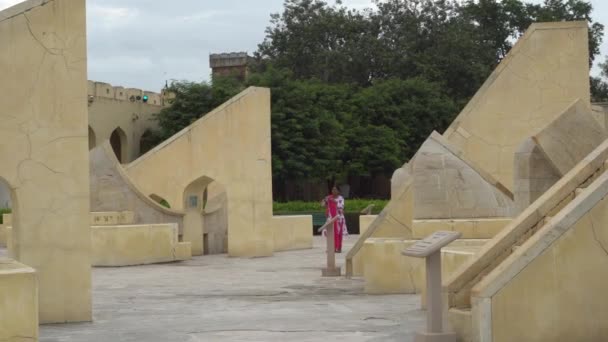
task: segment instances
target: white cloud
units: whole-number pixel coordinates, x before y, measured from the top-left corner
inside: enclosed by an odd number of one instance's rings
[[[220,16],[222,16],[229,13],[228,11],[211,10],[207,11],[197,12],[190,15],[180,17],[179,19],[183,20],[184,21],[199,21],[206,20],[215,19]]]
[[[106,29],[111,29],[119,27],[123,27],[127,25],[131,22],[138,16],[139,12],[137,8],[104,6],[96,4],[88,5],[87,13],[88,19],[91,25],[100,25]]]
[[[283,0],[224,0],[218,1],[200,0],[153,1],[149,0],[87,0],[87,33],[89,65],[89,78],[119,85],[157,89],[161,87],[166,79],[188,79],[193,80],[208,79],[210,71],[208,64],[208,53],[236,51],[254,51],[265,36],[264,29],[269,25],[270,13],[282,12]],[[608,26],[608,0],[591,0],[594,6],[593,18]],[[345,5],[358,9],[374,6],[372,0],[342,0]],[[0,10],[18,4],[20,0],[0,0]],[[608,36],[602,46],[602,55],[597,61],[602,61],[608,53]],[[537,2],[543,0],[523,0]],[[325,0],[330,3],[336,0]]]

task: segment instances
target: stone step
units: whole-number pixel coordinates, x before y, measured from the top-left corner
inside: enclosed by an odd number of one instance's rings
[[[458,341],[465,342],[472,342],[472,317],[470,308],[450,308],[448,311],[448,316],[447,318],[449,327],[448,331],[452,331],[456,333],[459,337]]]

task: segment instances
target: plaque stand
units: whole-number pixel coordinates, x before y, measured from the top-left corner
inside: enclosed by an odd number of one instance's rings
[[[427,328],[425,332],[416,332],[414,342],[456,342],[456,334],[443,331],[442,302],[442,296],[441,289],[442,285],[441,268],[441,248],[447,245],[461,236],[460,232],[451,232],[439,231],[424,239],[417,242],[413,245],[402,252],[403,255],[420,258],[425,258],[426,270],[426,282],[427,290],[426,294],[427,310]]]
[[[322,277],[337,277],[341,276],[341,268],[336,266],[335,259],[334,238],[334,234],[333,223],[339,218],[336,216],[323,225],[318,231],[319,232],[326,230],[327,249],[327,267],[322,269]]]

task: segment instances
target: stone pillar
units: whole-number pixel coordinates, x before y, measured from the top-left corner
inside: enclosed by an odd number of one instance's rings
[[[18,261],[35,269],[39,279],[39,311],[40,323],[59,323],[92,320],[89,197],[86,38],[86,21],[85,0],[29,0],[0,12],[0,102],[4,108],[0,112],[0,176],[9,184],[13,194],[13,232],[14,256]]]

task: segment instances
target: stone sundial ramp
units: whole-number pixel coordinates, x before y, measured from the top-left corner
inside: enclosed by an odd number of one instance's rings
[[[147,194],[154,194],[167,200],[173,208],[191,213],[199,210],[205,198],[204,190],[212,184],[220,184],[226,195],[226,218],[228,255],[239,257],[254,257],[271,256],[275,251],[312,247],[312,216],[287,217],[273,217],[272,199],[271,140],[271,111],[270,90],[266,88],[250,87],[194,122],[124,168],[127,174]]]
[[[606,140],[528,207],[478,252],[475,258],[464,265],[444,283],[444,291],[447,295],[448,317],[453,329],[457,331],[463,341],[502,341],[525,340],[551,341],[600,340],[598,336],[606,336],[608,326],[599,320],[607,314],[608,303],[603,299],[605,281],[608,277],[607,254],[608,231],[604,228],[608,223],[606,196],[608,192],[608,175],[605,170],[608,157],[608,140]]]
[[[463,156],[491,176],[509,192],[515,192],[513,185],[514,158],[520,143],[558,116],[562,109],[578,99],[586,106],[590,107],[588,56],[588,31],[586,22],[533,23],[443,135],[454,147],[461,151]],[[374,231],[397,215],[402,215],[415,204],[397,204],[408,197],[408,167],[400,169],[399,181],[402,185],[392,187],[399,192],[393,194],[391,200],[383,212],[370,225],[371,230],[364,234],[347,257],[347,275],[354,274],[352,261],[367,238],[373,237]],[[400,229],[398,234],[392,237],[407,237],[407,229]]]
[[[416,238],[416,220],[439,219],[446,220],[480,218],[486,219],[508,217],[513,204],[512,194],[490,175],[464,157],[461,151],[454,147],[438,133],[433,132],[420,148],[414,157],[403,170],[403,182],[398,188],[400,193],[393,197],[387,206],[373,222],[346,256],[346,276],[363,274],[359,252],[368,238],[399,238],[405,240]]]
[[[90,158],[90,195],[92,212],[123,212],[127,211],[133,213],[133,218],[125,223],[134,224],[176,223],[180,228],[180,234],[183,230],[183,222],[184,212],[163,207],[140,190],[125,171],[116,157],[110,144],[106,141],[89,152]],[[95,226],[98,222],[92,222]]]
[[[461,149],[466,157],[480,166],[513,192],[513,157],[520,143],[556,117],[564,107],[579,99],[590,108],[588,37],[587,22],[533,23],[446,131],[444,135],[452,144]]]

